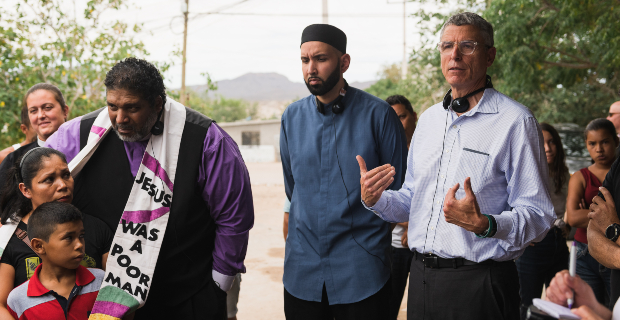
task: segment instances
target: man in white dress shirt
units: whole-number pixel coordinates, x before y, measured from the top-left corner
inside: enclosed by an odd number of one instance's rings
[[[390,222],[409,222],[408,245],[415,255],[411,266],[408,299],[408,319],[519,319],[519,281],[514,261],[532,241],[541,241],[556,218],[547,189],[548,172],[540,126],[527,108],[493,89],[490,77],[486,75],[487,68],[493,64],[496,53],[493,40],[493,27],[486,21],[474,13],[461,13],[453,16],[444,24],[438,46],[443,75],[451,87],[443,102],[433,106],[421,115],[409,149],[405,182],[399,191],[385,191],[396,171],[388,164],[368,171],[363,159],[359,156],[362,201],[381,218]]]

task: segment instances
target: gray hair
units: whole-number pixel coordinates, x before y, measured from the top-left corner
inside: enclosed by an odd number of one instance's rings
[[[440,33],[440,37],[442,37],[446,28],[447,27],[452,25],[459,26],[467,25],[471,25],[477,28],[480,32],[485,43],[484,44],[490,47],[494,47],[493,29],[492,25],[480,16],[477,14],[469,12],[463,12],[451,16],[448,20],[443,26]]]

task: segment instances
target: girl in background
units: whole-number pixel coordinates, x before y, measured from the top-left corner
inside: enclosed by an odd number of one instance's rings
[[[598,302],[604,305],[609,305],[610,281],[611,271],[596,261],[588,252],[587,239],[587,228],[589,221],[587,216],[592,199],[597,195],[604,179],[616,158],[616,150],[619,140],[613,123],[606,119],[601,118],[591,121],[587,126],[584,133],[587,149],[594,163],[589,166],[578,171],[570,178],[567,200],[567,221],[570,226],[578,228],[575,234],[575,239],[577,251],[577,264],[576,273],[586,282],[590,285]]]
[[[570,177],[568,169],[565,163],[565,154],[560,136],[554,127],[546,123],[542,123],[541,128],[543,133],[545,153],[549,171],[549,192],[557,218],[554,225],[543,240],[537,243],[533,243],[528,247],[520,258],[515,261],[519,275],[520,287],[520,293],[523,305],[528,306],[532,305],[532,299],[541,297],[544,284],[547,288],[557,272],[568,268],[569,252],[566,243],[567,228],[563,220],[566,207],[566,200],[568,189],[568,184]],[[521,316],[524,318],[524,311]]]

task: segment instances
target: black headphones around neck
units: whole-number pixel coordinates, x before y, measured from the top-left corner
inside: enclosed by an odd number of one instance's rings
[[[452,92],[451,88],[445,95],[443,101],[443,106],[447,111],[450,106],[455,112],[460,113],[466,112],[469,108],[469,103],[468,98],[488,88],[493,88],[493,86],[490,75],[486,75],[486,82],[485,86],[470,93],[463,97],[452,99],[451,92]]]
[[[345,107],[342,101],[346,93],[349,88],[348,84],[345,79],[344,82],[344,88],[341,89],[339,94],[335,101],[333,103],[332,108],[332,112],[335,114],[339,114],[343,112]],[[318,113],[324,114],[325,112],[324,105],[315,95],[315,101]]]
[[[164,106],[162,106],[162,108],[158,115],[157,121],[156,122],[151,129],[151,134],[156,135],[160,135],[162,134],[164,129],[164,125],[162,121],[160,120],[161,118],[161,116],[164,110]]]

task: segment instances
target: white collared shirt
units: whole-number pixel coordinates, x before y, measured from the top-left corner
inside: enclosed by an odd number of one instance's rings
[[[519,257],[530,242],[542,240],[556,218],[548,191],[548,171],[540,126],[527,108],[493,89],[486,89],[482,98],[476,106],[459,117],[453,110],[446,111],[440,103],[431,107],[421,115],[409,149],[406,177],[402,188],[397,191],[385,191],[378,202],[371,209],[384,220],[392,222],[409,221],[408,240],[409,249],[424,253],[433,253],[445,258],[461,257],[476,262],[487,260],[506,261]],[[493,238],[479,239],[473,233],[453,224],[447,223],[443,214],[443,204],[446,192],[457,183],[461,183],[455,197],[460,200],[464,195],[463,183],[466,177],[471,177],[472,186],[482,214],[494,215],[498,225],[497,232]]]

